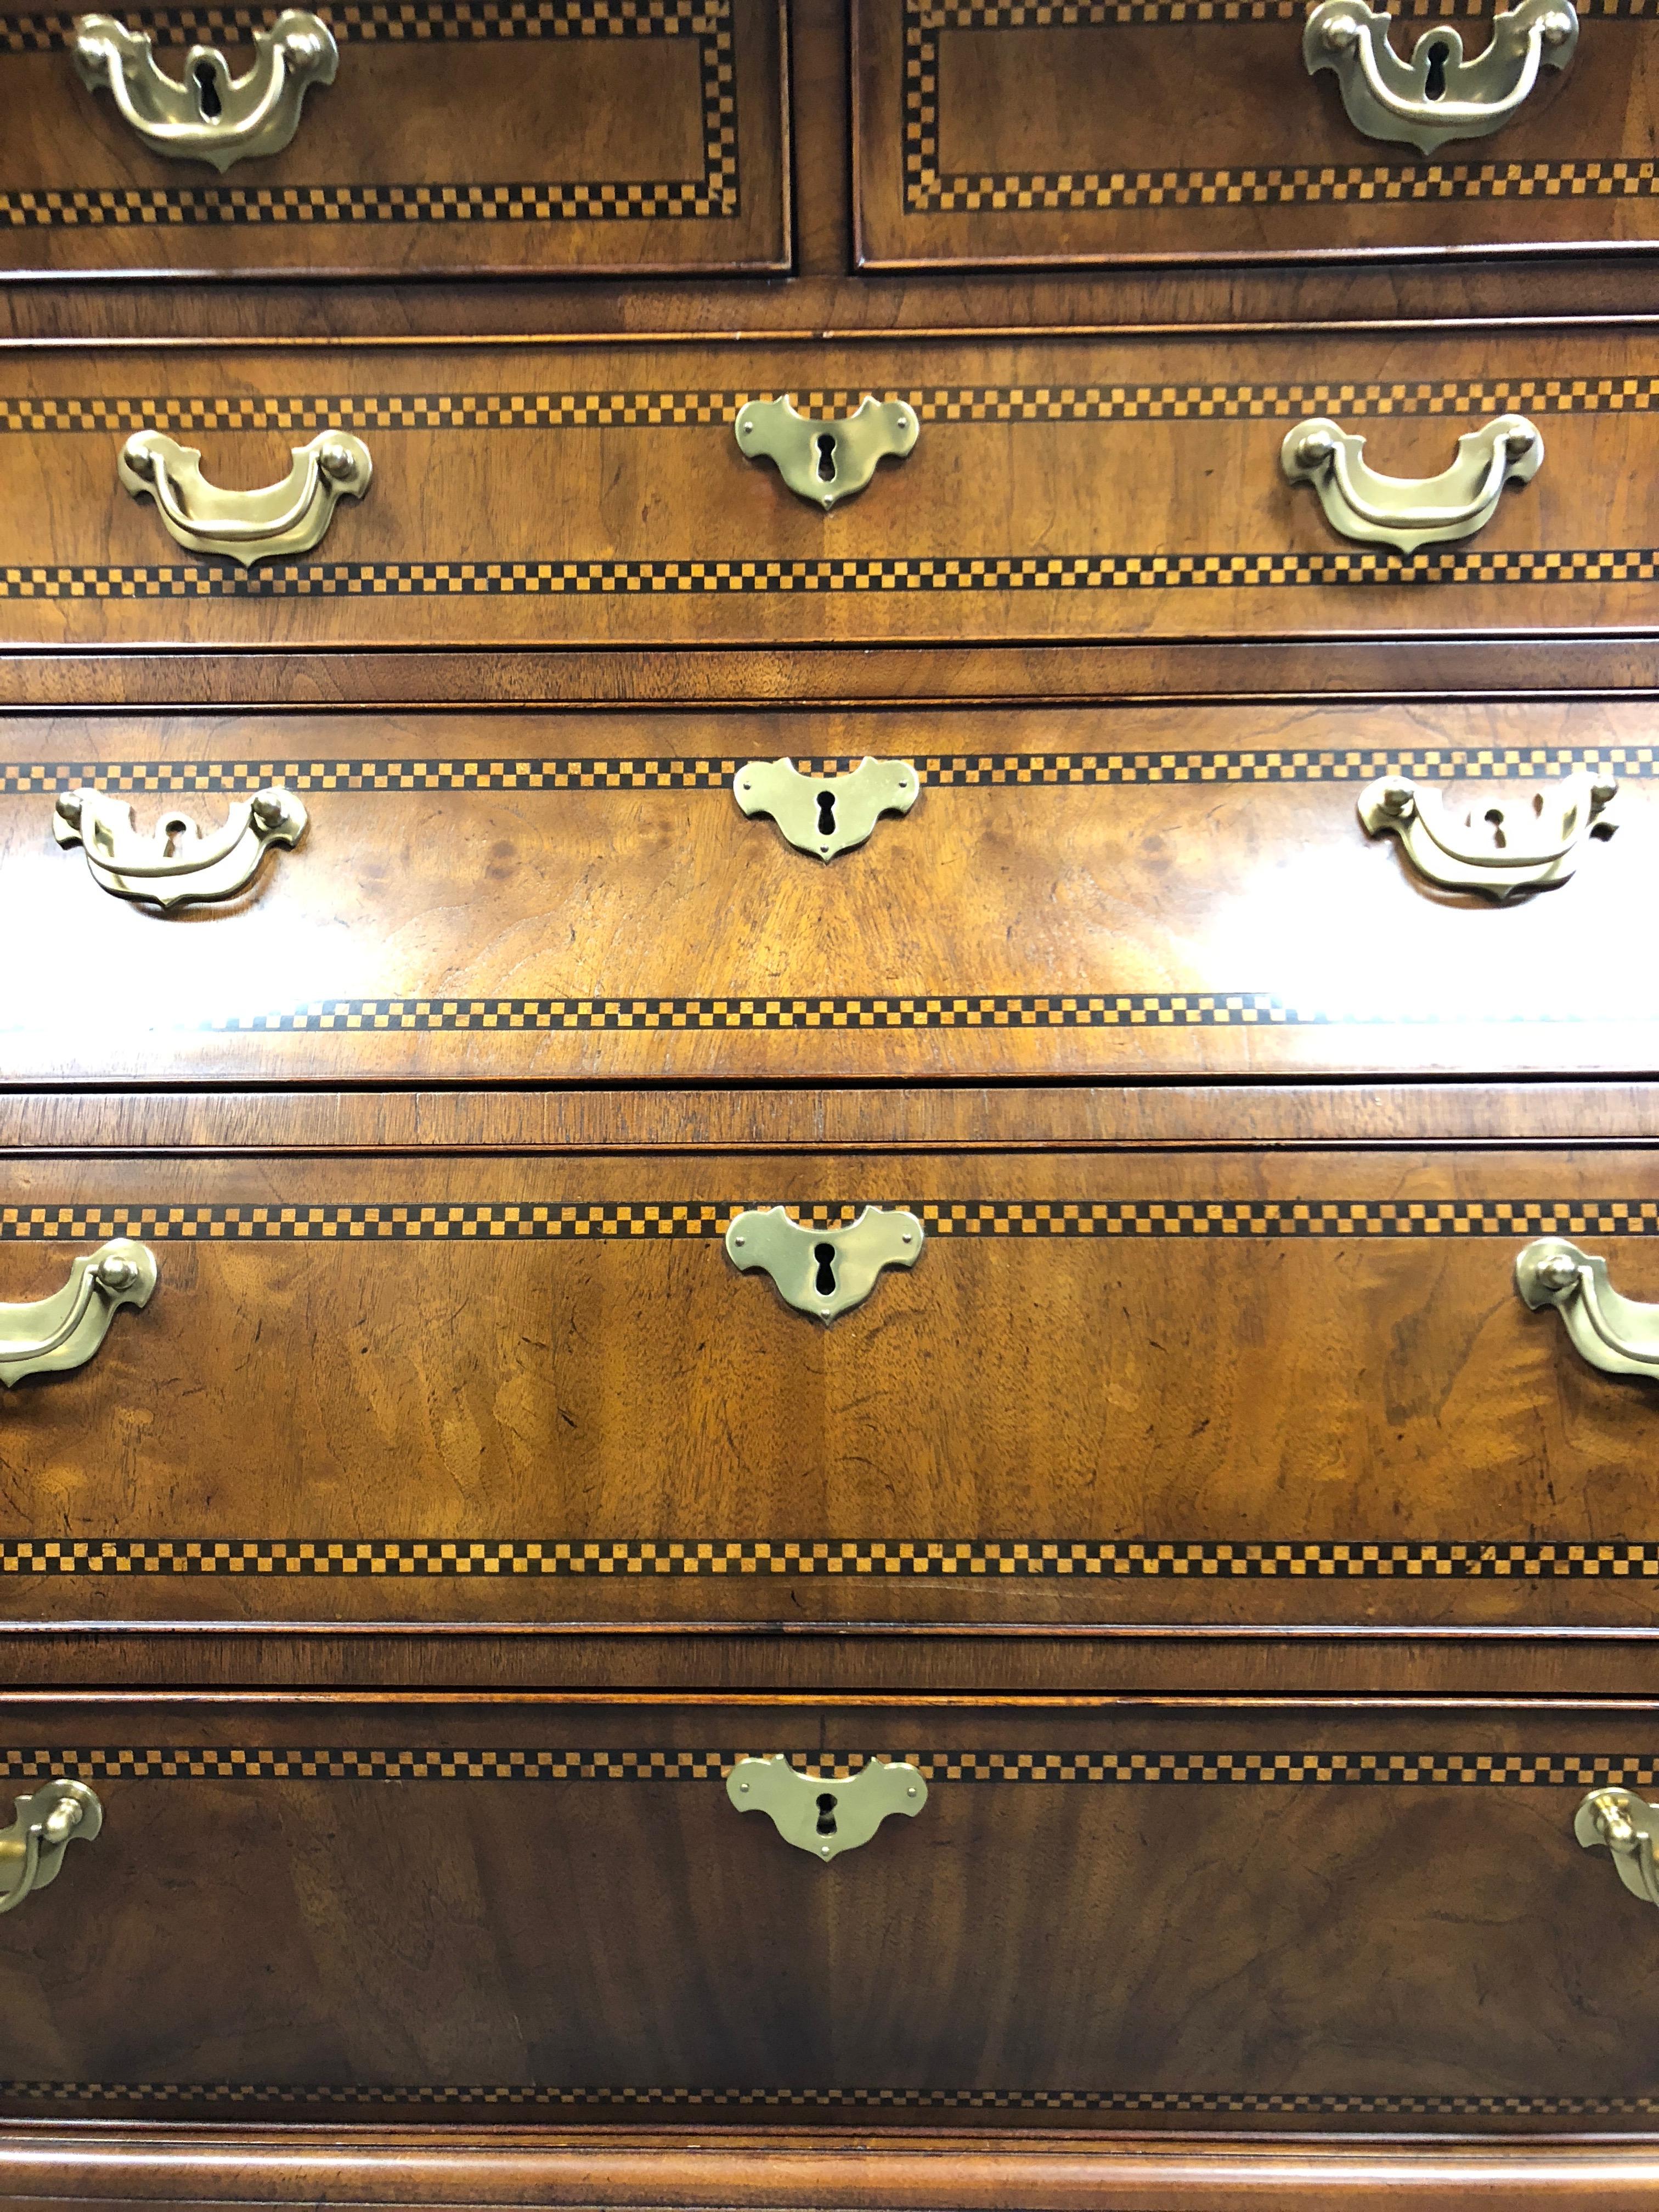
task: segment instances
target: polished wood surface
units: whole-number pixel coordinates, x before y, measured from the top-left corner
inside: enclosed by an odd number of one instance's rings
[[[1498,134],[1447,143],[1431,156],[1367,137],[1347,118],[1334,76],[1309,76],[1301,52],[1306,9],[1285,0],[1247,9],[1194,9],[1164,0],[1069,8],[854,0],[859,247],[866,268],[1316,258],[1651,246],[1659,234],[1653,154],[1655,52],[1651,24],[1635,9],[1585,0],[1577,54],[1565,71],[1544,69],[1522,109]],[[1392,8],[1394,50],[1403,58],[1446,9],[1416,0]],[[1457,27],[1468,58],[1486,48],[1497,7],[1457,9]]]
[[[104,1799],[105,1828],[12,1923],[0,1960],[7,2051],[31,2057],[0,2089],[9,2112],[46,2118],[674,2120],[707,2129],[758,2120],[1010,2129],[1320,2130],[1365,2136],[1640,2130],[1653,2100],[1644,2027],[1659,2002],[1642,1906],[1571,1828],[1584,1792],[1611,1776],[1652,1787],[1651,1710],[1116,1708],[1030,1715],[993,1704],[872,1713],[819,1705],[564,1708],[555,1700],[283,1709],[114,1702],[68,1711],[41,1703],[6,1711],[1,1757],[14,1789],[47,1771],[82,1775]],[[906,1755],[928,1779],[926,1805],[824,1868],[727,1801],[724,1773],[741,1752],[787,1751],[830,1778],[871,1754]]]
[[[1609,702],[939,714],[301,718],[9,721],[0,740],[0,936],[43,938],[56,957],[12,979],[0,1024],[0,1074],[13,1081],[708,1079],[1075,1077],[1443,1071],[1644,1073],[1659,1052],[1650,1008],[1607,949],[1643,938],[1659,819],[1650,708]],[[1441,789],[1483,843],[1482,813],[1592,763],[1621,781],[1616,836],[1589,842],[1569,884],[1504,904],[1425,884],[1392,838],[1367,839],[1354,805],[1372,778],[1403,771]],[[166,918],[106,894],[50,836],[54,793],[86,783],[130,799],[143,828],[179,812],[211,829],[234,798],[277,781],[304,800],[311,822],[300,848],[271,854],[245,897]],[[919,803],[827,866],[740,811],[731,786],[738,763],[782,757],[837,774],[865,755],[915,760],[924,781]]]
[[[400,277],[500,272],[572,275],[779,270],[787,265],[789,225],[783,31],[776,0],[598,8],[582,0],[537,0],[528,7],[417,0],[395,11],[319,8],[341,46],[335,84],[307,92],[298,131],[286,149],[225,171],[153,153],[121,118],[109,94],[83,86],[73,64],[73,13],[0,9],[0,82],[13,122],[0,151],[0,272]],[[153,31],[157,65],[177,79],[191,42],[222,43],[234,76],[253,61],[216,10],[141,6],[120,11],[130,28]]]
[[[1659,449],[1659,416],[1643,403],[1659,374],[1653,333],[1638,326],[1517,332],[1500,343],[1465,335],[1035,340],[803,346],[738,342],[631,349],[441,345],[392,351],[18,351],[0,360],[0,495],[12,521],[0,586],[0,637],[27,645],[496,645],[557,637],[567,645],[1197,637],[1650,627],[1659,615],[1644,490]],[[1536,413],[1548,458],[1470,546],[1429,549],[1408,561],[1337,538],[1310,489],[1285,480],[1279,450],[1295,422],[1331,411],[1368,434],[1367,459],[1389,474],[1431,476],[1449,466],[1456,436],[1513,406]],[[114,472],[125,433],[147,425],[187,436],[213,483],[247,489],[285,474],[291,447],[331,422],[362,432],[376,463],[366,498],[342,505],[315,556],[253,569],[185,554]],[[850,410],[864,392],[913,394],[923,426],[914,453],[825,516],[739,452],[731,426],[742,395],[792,392],[815,410]]]
[[[0,2138],[0,2190],[9,2203],[119,2202],[589,2206],[598,2201],[627,2206],[917,2208],[917,2212],[976,2212],[1017,2200],[1044,2212],[1076,2212],[1108,2197],[1117,2211],[1278,2212],[1338,2202],[1359,2212],[1463,2212],[1471,2203],[1646,2212],[1659,2170],[1651,2148],[1639,2142],[1364,2142],[1115,2136],[1037,2138],[878,2129],[730,2130],[712,2136],[681,2129],[261,2128],[161,2123],[82,2128],[13,2123]]]
[[[161,1286],[143,1313],[120,1315],[88,1367],[20,1385],[0,1406],[5,1604],[33,1619],[854,1619],[1023,1623],[1097,1620],[1653,1624],[1650,1388],[1588,1368],[1553,1312],[1528,1312],[1511,1279],[1522,1245],[1556,1229],[1605,1254],[1626,1296],[1659,1298],[1652,1151],[1545,1151],[786,1157],[131,1160],[9,1162],[0,1209],[7,1298],[22,1302],[58,1286],[73,1252],[124,1231],[154,1243]],[[921,1259],[828,1328],[785,1308],[765,1278],[738,1274],[720,1241],[733,1211],[779,1203],[842,1214],[867,1203],[916,1206],[931,1230]]]

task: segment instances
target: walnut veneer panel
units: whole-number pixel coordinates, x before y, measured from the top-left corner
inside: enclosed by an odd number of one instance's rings
[[[1650,485],[1659,467],[1659,335],[1640,326],[1470,333],[1038,339],[1028,343],[329,347],[231,350],[19,350],[0,362],[0,501],[8,516],[0,639],[44,645],[591,645],[1183,637],[1585,629],[1659,622]],[[1511,407],[1532,411],[1547,442],[1545,465],[1473,542],[1403,557],[1337,538],[1309,488],[1285,482],[1279,453],[1291,423],[1327,411],[1368,434],[1367,459],[1390,474],[1432,476],[1449,465],[1457,435]],[[375,478],[361,504],[343,503],[316,555],[246,570],[183,551],[115,474],[124,436],[149,424],[198,446],[209,479],[234,489],[285,475],[291,446],[331,424],[356,429],[372,448]],[[908,393],[922,420],[915,453],[826,516],[738,451],[731,424],[744,396],[793,392],[808,406],[852,407],[863,392]]]
[[[152,153],[120,118],[109,95],[82,85],[70,50],[76,10],[0,9],[0,84],[9,123],[0,151],[0,271],[428,277],[438,275],[754,271],[787,265],[788,228],[782,39],[775,0],[533,0],[526,7],[482,0],[417,0],[410,7],[319,6],[341,49],[336,83],[308,92],[296,137],[281,153],[216,171]],[[271,12],[185,4],[120,9],[122,21],[154,33],[159,65],[178,77],[191,43],[223,44],[234,74],[252,58],[246,40]]]
[[[1615,702],[818,714],[14,718],[0,736],[0,936],[52,944],[58,957],[15,974],[0,1009],[0,1073],[10,1080],[660,1079],[1319,1074],[1360,1070],[1646,1071],[1659,1055],[1652,1006],[1607,949],[1646,935],[1659,817],[1650,708]],[[1503,907],[1424,884],[1392,839],[1368,840],[1354,811],[1358,793],[1385,770],[1449,780],[1469,806],[1594,762],[1621,781],[1617,836],[1589,843],[1569,884]],[[276,779],[304,798],[311,824],[296,850],[272,854],[245,899],[163,918],[106,895],[51,836],[53,793],[84,782],[128,795],[145,827],[176,809],[212,825],[236,794]],[[730,787],[738,761],[785,755],[840,769],[864,753],[915,759],[924,789],[913,810],[827,866],[739,811]]]
[[[866,267],[1315,258],[1651,244],[1659,234],[1652,137],[1659,100],[1659,51],[1652,22],[1632,0],[1584,0],[1577,57],[1564,72],[1546,70],[1517,116],[1494,136],[1448,143],[1431,156],[1366,137],[1348,120],[1334,75],[1307,76],[1301,52],[1306,9],[1291,0],[1195,7],[1176,0],[1087,0],[1077,6],[944,4],[944,0],[855,0],[857,200],[861,254]],[[1455,21],[1471,58],[1488,43],[1492,7],[1396,5],[1392,43],[1403,58],[1432,21]]]
[[[1659,1297],[1659,1187],[1648,1149],[1507,1152],[763,1156],[9,1160],[0,1178],[0,1269],[9,1301],[58,1286],[73,1253],[121,1232],[152,1240],[161,1285],[143,1313],[120,1313],[88,1367],[21,1384],[0,1401],[0,1593],[20,1617],[397,1620],[840,1618],[1042,1623],[1091,1620],[1653,1624],[1659,1577],[1650,1388],[1587,1368],[1553,1312],[1528,1313],[1512,1285],[1515,1255],[1534,1236],[1559,1230],[1607,1255],[1626,1296]],[[734,1211],[778,1202],[829,1222],[864,1203],[913,1206],[929,1226],[921,1259],[829,1328],[785,1309],[763,1276],[738,1274],[721,1241]]]
[[[860,1709],[773,1701],[594,1704],[380,1701],[19,1703],[4,1714],[0,1767],[14,1789],[47,1773],[80,1772],[105,1800],[105,1829],[10,1925],[0,1963],[11,2066],[0,2100],[14,2117],[515,2122],[666,2119],[706,2130],[750,2122],[1009,2129],[1311,2129],[1379,2134],[1649,2128],[1659,1971],[1642,1906],[1571,1836],[1575,1806],[1601,1779],[1654,1787],[1653,1709],[1182,1707],[1025,1711],[955,1700]],[[922,1811],[824,1868],[729,1804],[723,1783],[736,1753],[783,1750],[829,1782],[872,1753],[911,1757],[929,1781]]]

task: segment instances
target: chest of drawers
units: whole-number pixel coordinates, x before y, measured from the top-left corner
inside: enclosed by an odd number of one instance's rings
[[[1656,1035],[1645,965],[1656,810],[1650,27],[1635,8],[1342,19],[1270,8],[928,9],[900,0],[418,5],[290,13],[147,8],[109,21],[0,11],[0,2200],[15,2203],[1200,2212],[1654,2201],[1659,1941]]]

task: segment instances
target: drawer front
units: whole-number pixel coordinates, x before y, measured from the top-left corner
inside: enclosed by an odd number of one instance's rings
[[[488,0],[419,0],[400,8],[314,9],[338,48],[334,82],[311,86],[289,143],[218,169],[209,156],[160,151],[123,118],[109,88],[89,89],[76,69],[75,12],[0,10],[0,82],[11,122],[0,150],[0,269],[125,273],[425,276],[446,274],[708,272],[782,269],[788,256],[782,44],[775,1],[538,0],[507,9]],[[120,9],[119,21],[151,36],[155,66],[179,81],[190,46],[222,44],[233,73],[260,67],[251,37],[276,20],[276,8],[231,11],[185,4]]]
[[[53,948],[10,983],[0,1016],[0,1069],[9,1080],[757,1079],[1207,1076],[1422,1071],[1644,1071],[1655,1061],[1654,1010],[1613,949],[1644,941],[1659,823],[1647,706],[1644,704],[1276,708],[1267,743],[1260,706],[1055,713],[426,717],[14,719],[0,738],[0,938]],[[293,849],[248,850],[246,888],[161,915],[152,899],[112,896],[80,848],[54,842],[55,794],[89,789],[133,811],[146,852],[177,811],[216,839],[253,793],[283,789],[308,817]],[[1583,839],[1568,882],[1500,900],[1424,876],[1395,836],[1366,834],[1357,804],[1379,777],[1405,775],[1424,786],[1425,811],[1500,860],[1490,809],[1532,824],[1528,798],[1603,775],[1617,785],[1613,836]],[[850,807],[859,787],[840,781],[863,756],[915,766],[921,794],[826,865],[813,848],[815,793]],[[807,791],[807,849],[738,804],[744,764],[783,758],[831,772]],[[190,872],[128,885],[188,894]]]
[[[1492,337],[1299,334],[1244,342],[1155,338],[786,349],[765,345],[332,347],[236,352],[16,352],[0,362],[0,495],[9,515],[0,635],[17,643],[298,644],[685,643],[1255,635],[1608,627],[1659,620],[1649,489],[1659,465],[1659,341],[1650,332],[1578,330]],[[1312,483],[1287,480],[1281,448],[1299,424],[1328,419],[1364,441],[1367,466],[1423,485],[1453,465],[1458,440],[1510,414],[1526,416],[1544,441],[1541,466],[1507,490],[1474,537],[1404,553],[1339,534]],[[125,489],[118,470],[129,436],[147,431],[199,453],[206,483],[234,495],[295,482],[296,510],[321,515],[293,454],[335,433],[362,440],[374,471],[362,498],[343,497],[308,553],[261,553],[287,492],[229,508],[253,565],[176,543],[149,491]],[[794,394],[812,420],[842,417],[868,393],[909,409],[915,447],[827,512],[739,447],[733,423],[749,397]]]
[[[1316,258],[1485,248],[1578,248],[1651,243],[1656,236],[1654,27],[1630,0],[1584,0],[1571,58],[1558,69],[1549,49],[1531,88],[1496,129],[1431,149],[1359,127],[1329,66],[1310,76],[1303,58],[1308,8],[1279,0],[1240,8],[1194,9],[1173,0],[1065,8],[854,0],[858,236],[866,267]],[[1425,32],[1453,24],[1470,61],[1488,46],[1495,8],[1408,2],[1392,8],[1391,46],[1403,64]],[[1520,68],[1510,67],[1483,94],[1486,101],[1517,89]]]
[[[1606,1260],[1613,1293],[1659,1300],[1659,1193],[1646,1150],[1528,1152],[792,1155],[767,1150],[708,1157],[9,1160],[0,1188],[0,1254],[11,1340],[43,1344],[75,1297],[76,1260],[128,1238],[157,1270],[148,1304],[96,1303],[78,1365],[22,1379],[0,1400],[0,1600],[16,1618],[689,1619],[1648,1623],[1659,1577],[1654,1383],[1589,1364],[1554,1310],[1529,1310],[1515,1286],[1518,1255],[1548,1237]],[[796,1238],[828,1267],[839,1318],[784,1303],[808,1285]],[[866,1225],[865,1239],[825,1245],[866,1204],[915,1218]],[[734,1218],[786,1206],[803,1233]]]
[[[596,2119],[992,2127],[1609,2132],[1652,2127],[1651,2036],[1659,2021],[1659,1920],[1572,1832],[1577,1805],[1608,1780],[1654,1794],[1653,1710],[1332,1713],[1314,1709],[1017,1711],[939,1699],[927,1707],[477,1705],[191,1705],[12,1709],[3,1756],[8,1796],[54,1776],[82,1778],[102,1802],[102,1832],[66,1848],[58,1877],[8,1917],[0,1951],[7,2063],[0,2103],[16,2117],[507,2121]],[[840,1821],[866,1762],[889,1755],[914,1765],[926,1800],[825,1865],[727,1797],[738,1757],[781,1753],[817,1784]]]

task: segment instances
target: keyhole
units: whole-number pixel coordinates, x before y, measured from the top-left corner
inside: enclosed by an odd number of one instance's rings
[[[1500,807],[1495,807],[1487,811],[1485,819],[1494,830],[1493,844],[1499,850],[1506,847],[1506,839],[1504,833],[1504,811]]]
[[[191,826],[188,820],[183,817],[167,817],[161,825],[164,858],[174,858],[177,849],[175,841],[188,835]]]
[[[210,120],[217,118],[222,112],[222,103],[214,71],[205,61],[198,64],[195,76],[198,94],[198,102],[203,116]]]
[[[1425,97],[1431,100],[1438,100],[1445,95],[1445,67],[1451,51],[1447,43],[1437,41],[1428,50],[1428,72],[1425,86]]]
[[[836,1833],[836,1822],[834,1815],[837,1800],[834,1794],[826,1793],[819,1796],[817,1801],[817,1832],[821,1837]]]
[[[836,442],[835,436],[829,433],[822,433],[817,438],[817,474],[819,480],[825,483],[834,482],[836,475],[835,459]]]
[[[820,1295],[833,1295],[836,1287],[835,1267],[836,1253],[835,1247],[826,1243],[815,1246],[814,1257],[817,1263],[816,1288]]]
[[[835,808],[836,801],[834,792],[822,789],[817,795],[817,830],[822,835],[833,835],[836,829]]]

